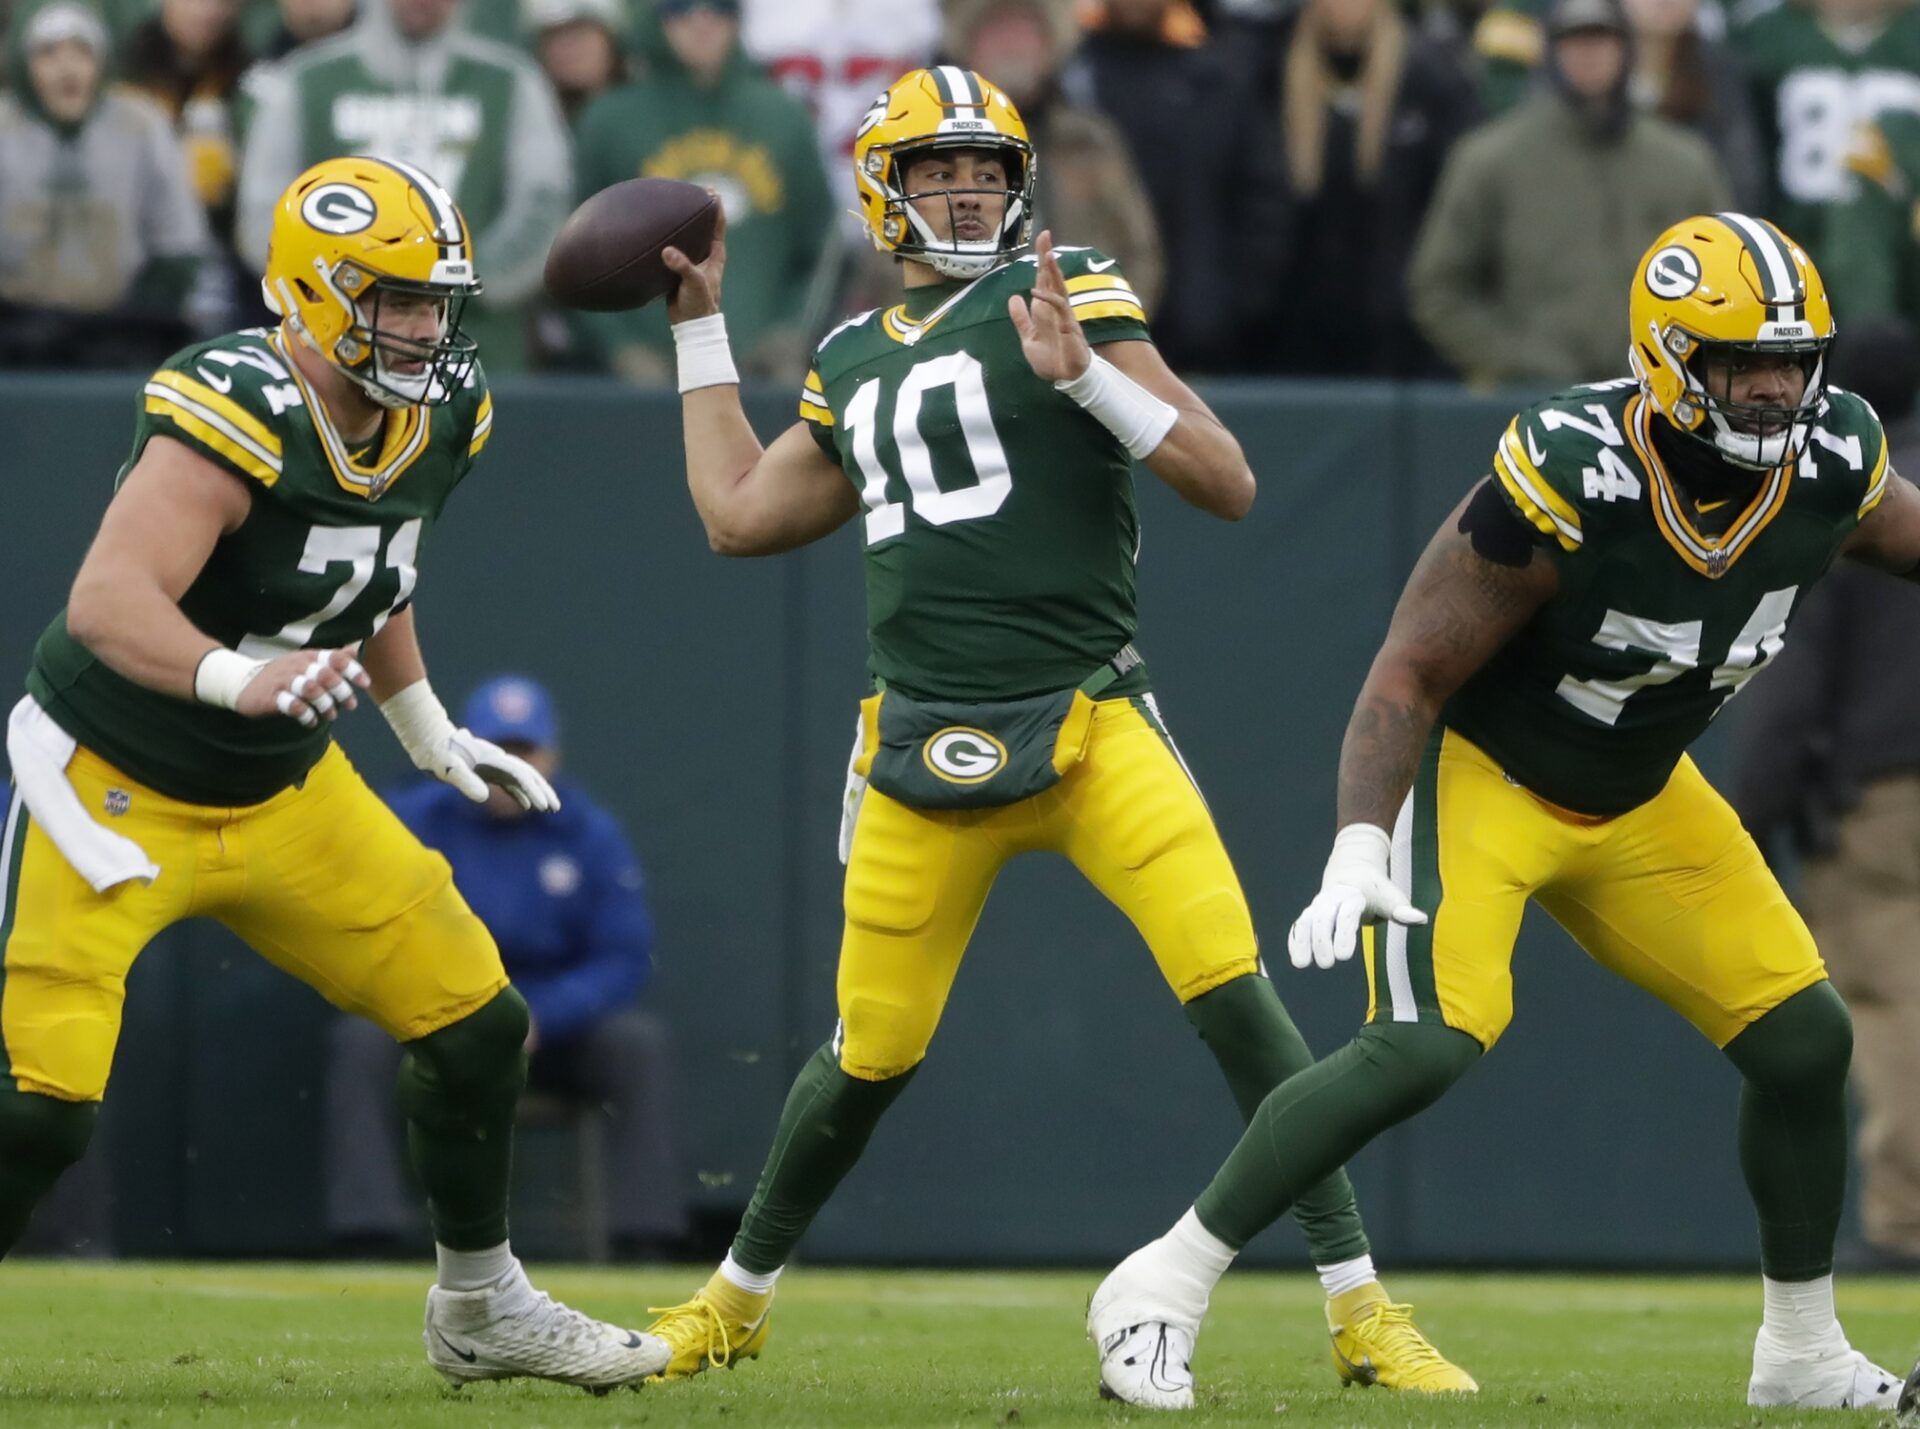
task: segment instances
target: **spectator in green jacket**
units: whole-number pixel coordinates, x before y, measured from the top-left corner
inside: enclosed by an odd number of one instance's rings
[[[1408,285],[1415,321],[1434,348],[1471,382],[1564,383],[1611,378],[1624,370],[1628,340],[1622,304],[1644,249],[1664,228],[1692,214],[1727,208],[1728,187],[1720,167],[1702,139],[1635,107],[1629,100],[1630,50],[1627,24],[1618,0],[1559,0],[1548,21],[1547,85],[1517,108],[1464,138],[1448,157],[1414,251]]]
[[[567,129],[552,89],[534,61],[521,52],[465,32],[461,23],[464,0],[366,0],[350,30],[295,52],[249,83],[256,105],[245,136],[238,192],[237,247],[257,272],[264,264],[273,209],[286,185],[314,162],[340,154],[364,154],[411,163],[449,188],[473,230],[476,264],[486,295],[467,309],[464,323],[493,375],[525,366],[528,334],[527,300],[540,286],[547,247],[569,211],[572,187]]]
[[[833,207],[808,111],[754,68],[741,51],[737,0],[658,0],[662,42],[647,58],[646,78],[605,95],[587,110],[576,133],[580,197],[631,177],[656,176],[690,181],[716,189],[727,212],[727,317],[743,374],[798,382],[804,374],[816,313],[825,315],[832,274],[826,252],[833,235]],[[670,382],[673,350],[664,303],[634,313],[586,315],[579,327],[599,364],[639,383]]]

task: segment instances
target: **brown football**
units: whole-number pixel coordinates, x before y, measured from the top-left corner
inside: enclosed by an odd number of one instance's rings
[[[674,246],[698,263],[710,252],[720,211],[717,198],[705,188],[689,182],[660,178],[637,178],[617,183],[591,196],[576,209],[553,240],[544,268],[545,291],[561,306],[586,311],[619,311],[637,308],[671,292],[680,281],[660,258],[663,248]]]

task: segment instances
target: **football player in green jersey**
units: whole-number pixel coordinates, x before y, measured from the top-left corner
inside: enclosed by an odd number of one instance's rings
[[[800,398],[800,420],[764,450],[743,414],[718,304],[724,245],[698,267],[668,250],[681,284],[673,303],[691,492],[715,549],[740,556],[785,551],[862,520],[873,695],[863,703],[842,837],[845,925],[837,975],[838,1029],[798,1076],[750,1207],[725,1262],[697,1295],[650,1327],[675,1347],[670,1378],[760,1352],[776,1275],[925,1054],[984,901],[1005,860],[1028,849],[1061,851],[1136,924],[1185,1012],[1219,1062],[1244,1114],[1310,1057],[1259,963],[1248,906],[1206,807],[1166,734],[1134,638],[1137,525],[1131,466],[1138,459],[1195,507],[1230,520],[1247,513],[1255,485],[1236,440],[1158,356],[1137,297],[1110,257],[1027,239],[1035,159],[1011,101],[975,73],[945,66],[909,73],[880,95],[858,130],[854,168],[873,241],[902,260],[904,302],[842,323],[821,342]],[[1473,1380],[1438,1354],[1379,1286],[1345,1173],[1331,1166],[1298,1215],[1323,1277],[1341,1373],[1415,1390],[1471,1389]],[[1104,1389],[1133,1403],[1172,1408],[1191,1404],[1191,1338],[1140,1315],[1091,1323],[1108,1349]]]
[[[1339,766],[1339,828],[1320,892],[1289,933],[1293,963],[1326,967],[1349,956],[1367,923],[1368,1023],[1349,1044],[1273,1092],[1229,1160],[1172,1234],[1129,1256],[1097,1294],[1183,1294],[1186,1323],[1197,1324],[1212,1286],[1245,1241],[1380,1132],[1432,1103],[1494,1044],[1512,1016],[1511,952],[1525,903],[1534,898],[1600,963],[1654,993],[1720,1047],[1744,1078],[1739,1133],[1742,1166],[1758,1213],[1765,1292],[1747,1397],[1754,1406],[1892,1408],[1899,1382],[1850,1347],[1835,1315],[1831,1267],[1846,1173],[1850,1021],[1807,931],[1734,814],[1684,753],[1722,706],[1783,647],[1798,594],[1842,555],[1920,580],[1920,491],[1888,470],[1887,439],[1869,405],[1822,380],[1834,323],[1821,279],[1805,253],[1767,222],[1731,213],[1687,219],[1658,238],[1635,275],[1630,300],[1631,378],[1569,390],[1518,415],[1499,443],[1490,471],[1445,521],[1411,575],[1347,729]]]
[[[358,158],[326,161],[296,179],[278,204],[263,292],[282,323],[205,342],[178,353],[143,385],[133,450],[69,597],[40,640],[6,740],[14,781],[0,851],[0,1249],[14,1244],[34,1204],[84,1148],[106,1087],[130,964],[156,932],[185,917],[211,916],[344,1010],[369,1017],[407,1047],[400,1084],[415,1167],[427,1192],[440,1263],[423,1330],[430,1363],[453,1383],[533,1374],[600,1390],[641,1380],[669,1359],[661,1341],[591,1320],[534,1290],[508,1247],[506,1216],[514,1106],[524,1075],[528,1009],[507,981],[493,940],[454,888],[446,861],[420,844],[369,790],[330,737],[330,723],[369,692],[416,764],[480,801],[497,785],[532,810],[558,807],[551,785],[527,763],[453,725],[427,681],[411,608],[422,544],[491,433],[492,402],[459,316],[478,286],[467,225],[443,187],[408,164]]]
[[[1748,0],[1731,8],[1736,20],[1731,42],[1744,68],[1754,112],[1760,123],[1762,152],[1773,157],[1768,210],[1787,231],[1802,238],[1832,279],[1829,233],[1834,231],[1836,211],[1858,193],[1859,181],[1846,165],[1858,128],[1888,114],[1920,113],[1920,11],[1897,0]]]

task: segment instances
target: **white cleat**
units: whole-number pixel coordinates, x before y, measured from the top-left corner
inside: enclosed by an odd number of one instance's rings
[[[1146,1276],[1135,1267],[1136,1253],[1112,1272],[1096,1290],[1089,1303],[1087,1329],[1099,1355],[1101,1396],[1152,1409],[1182,1410],[1194,1407],[1191,1360],[1199,1326],[1198,1319],[1173,1307],[1149,1289]]]
[[[1830,1347],[1810,1355],[1786,1355],[1763,1330],[1757,1339],[1747,1401],[1751,1407],[1837,1408],[1887,1411],[1895,1408],[1903,1387],[1898,1377],[1879,1367],[1838,1337]]]
[[[423,1336],[430,1364],[455,1387],[469,1382],[528,1376],[576,1385],[602,1394],[621,1385],[635,1385],[664,1369],[671,1357],[670,1347],[660,1338],[597,1321],[535,1290],[517,1261],[509,1274],[488,1290],[457,1292],[434,1286],[428,1293]]]

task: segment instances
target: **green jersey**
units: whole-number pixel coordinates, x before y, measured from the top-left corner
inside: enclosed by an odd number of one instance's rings
[[[1130,642],[1136,627],[1135,564],[1140,538],[1129,454],[1104,426],[1031,370],[1008,312],[1008,299],[1031,291],[1038,267],[1030,255],[969,282],[910,289],[901,305],[855,317],[820,342],[799,409],[813,436],[859,490],[863,506],[870,670],[876,678],[916,698],[984,701],[1074,688]],[[1056,249],[1076,315],[1092,344],[1148,338],[1145,312],[1113,260],[1088,247]],[[1144,667],[1135,667],[1110,693],[1139,693],[1147,688]]]
[[[239,529],[222,536],[178,606],[204,633],[244,655],[267,659],[300,648],[332,648],[366,640],[412,598],[424,541],[451,491],[466,474],[491,432],[491,399],[477,365],[450,405],[408,408],[388,414],[381,436],[362,449],[349,448],[288,356],[281,335],[255,328],[184,349],[148,380],[139,399],[133,449],[118,479],[124,478],[156,435],[179,442],[249,483],[252,510]],[[331,734],[278,716],[257,719],[149,690],[117,674],[69,635],[63,610],[40,636],[26,683],[31,696],[74,738],[137,780],[171,797],[198,804],[242,806],[260,802],[301,780],[326,749]]]
[[[1829,388],[1824,411],[1799,459],[1760,478],[1740,509],[1723,513],[1718,535],[1704,535],[1653,446],[1650,423],[1664,421],[1630,379],[1568,390],[1518,415],[1502,439],[1492,465],[1496,484],[1513,510],[1538,531],[1559,569],[1559,590],[1521,631],[1452,698],[1442,719],[1497,760],[1511,778],[1548,801],[1582,814],[1614,816],[1659,793],[1684,752],[1724,703],[1781,650],[1800,592],[1827,570],[1844,539],[1884,494],[1888,472],[1887,439],[1870,405],[1852,393]]]
[[[1846,166],[1857,128],[1887,112],[1920,112],[1920,11],[1903,7],[1894,12],[1882,30],[1853,38],[1820,22],[1812,7],[1785,0],[1762,10],[1737,28],[1733,38],[1746,70],[1762,132],[1762,151],[1778,156],[1770,182],[1774,198],[1768,214],[1824,264],[1825,209],[1853,197],[1859,182]]]

